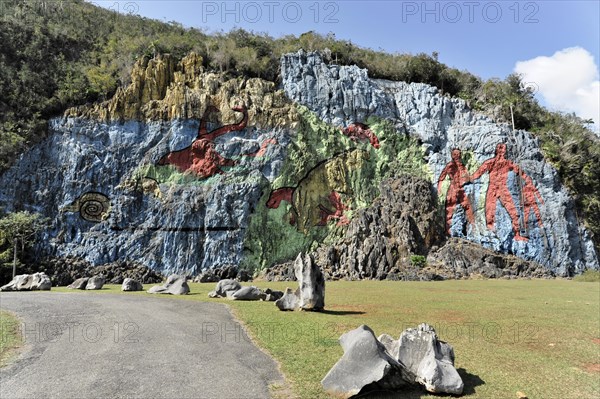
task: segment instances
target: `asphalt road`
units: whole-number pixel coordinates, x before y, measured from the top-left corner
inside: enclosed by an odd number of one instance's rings
[[[18,358],[5,368],[0,369],[0,398],[148,398],[268,398],[270,394],[268,386],[272,383],[282,384],[283,378],[273,360],[253,345],[224,305],[164,298],[151,298],[134,295],[75,293],[20,292],[0,294],[0,309],[16,313],[22,320],[22,331],[27,341]]]

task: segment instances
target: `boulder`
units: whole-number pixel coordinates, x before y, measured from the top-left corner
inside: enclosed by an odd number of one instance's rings
[[[279,308],[279,310],[285,311],[287,310],[291,311],[299,309],[300,293],[300,288],[297,288],[295,293],[291,288],[287,287],[284,295],[279,299],[275,301],[275,305]]]
[[[403,377],[404,372],[402,366],[388,354],[384,345],[378,341],[373,332],[368,326],[362,325],[356,329],[343,334],[339,340],[344,352],[342,357],[327,374],[321,382],[324,389],[330,394],[336,397],[347,398],[359,394],[364,388],[371,389],[396,389],[408,384]]]
[[[399,362],[403,364],[414,378],[414,382],[422,384],[427,391],[434,393],[445,393],[461,395],[464,387],[463,381],[454,366],[454,352],[452,346],[445,342],[439,341],[434,328],[424,323],[415,328],[406,329],[401,335],[397,343],[390,343],[386,340],[382,341],[389,350],[391,355]]]
[[[68,284],[67,288],[72,289],[81,289],[81,290],[85,289],[89,279],[90,278],[84,277],[83,278],[79,278],[74,281],[69,286]]]
[[[158,293],[160,294],[183,295],[188,294],[190,291],[189,285],[187,283],[187,277],[174,274],[169,276],[165,284],[163,285],[157,285],[150,288],[147,292],[154,294]]]
[[[86,290],[101,290],[105,282],[104,278],[100,276],[94,276],[89,279],[85,287]]]
[[[264,291],[265,295],[264,301],[270,301],[274,302],[283,297],[284,293],[282,291],[272,290],[268,288]]]
[[[122,284],[122,291],[143,291],[143,285],[139,281],[129,278],[125,278]]]
[[[300,293],[299,308],[305,310],[321,310],[324,308],[325,286],[325,281],[320,268],[314,261],[313,257],[309,254],[303,257],[300,253],[294,263],[294,271],[299,283]]]
[[[235,300],[257,300],[265,298],[265,293],[256,287],[252,286],[246,286],[248,287],[243,287],[231,294],[230,299]]]
[[[44,273],[36,273],[32,274],[17,275],[10,283],[0,287],[0,291],[23,291],[46,290],[50,290],[52,285],[49,277]]]
[[[232,279],[225,279],[218,282],[214,291],[215,297],[228,297],[227,293],[229,292],[233,293],[243,288],[239,282]]]

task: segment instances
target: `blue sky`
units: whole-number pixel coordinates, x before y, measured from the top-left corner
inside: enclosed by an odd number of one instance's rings
[[[185,26],[201,28],[208,32],[240,27],[257,32],[265,32],[275,37],[287,34],[299,34],[312,30],[325,34],[332,32],[340,39],[350,40],[360,46],[400,53],[439,52],[439,60],[450,66],[467,70],[485,79],[493,77],[504,78],[515,70],[517,62],[532,60],[538,57],[553,57],[559,51],[575,47],[583,49],[590,55],[583,62],[592,63],[595,74],[582,83],[595,96],[595,84],[598,79],[598,61],[600,57],[600,1],[590,1],[372,1],[358,0],[324,1],[307,0],[287,1],[272,0],[242,1],[158,0],[106,1],[96,0],[95,4],[164,21],[177,21]],[[537,79],[541,68],[549,63],[539,58],[537,63],[527,65],[527,79]],[[574,65],[581,63],[582,57],[560,57],[561,62]],[[543,81],[550,82],[557,77],[547,71]],[[540,92],[539,99],[551,107],[555,106]],[[570,70],[566,69],[565,74],[579,74],[578,69]],[[588,110],[597,108],[588,104]]]

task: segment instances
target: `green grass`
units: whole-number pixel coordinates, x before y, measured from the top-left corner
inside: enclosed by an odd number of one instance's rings
[[[22,345],[22,337],[19,328],[19,320],[11,314],[5,311],[0,311],[0,368],[6,366],[16,352],[16,349]]]
[[[339,335],[362,324],[368,324],[378,334],[387,333],[397,338],[403,329],[425,321],[434,326],[441,338],[453,344],[456,355],[456,366],[465,381],[465,398],[516,398],[516,391],[523,391],[530,398],[594,398],[600,396],[600,284],[580,284],[565,280],[479,280],[435,282],[390,282],[386,281],[328,282],[326,288],[326,313],[280,312],[272,303],[211,300],[206,295],[216,284],[190,284],[192,293],[179,299],[227,303],[240,320],[247,325],[257,344],[268,351],[281,365],[281,369],[291,383],[294,393],[303,398],[327,398],[319,382],[343,353],[337,341]],[[254,282],[259,287],[283,290],[287,286],[295,287],[296,283]],[[434,398],[420,391],[413,391],[405,397]],[[101,292],[119,292],[120,286],[107,286]],[[68,291],[62,287],[52,291]],[[132,295],[151,295],[141,292]]]
[[[574,278],[575,281],[582,282],[600,282],[600,271],[596,270],[592,270],[588,269],[583,273],[575,277]]]

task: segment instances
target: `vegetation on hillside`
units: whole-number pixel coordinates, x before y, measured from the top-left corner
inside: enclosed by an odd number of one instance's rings
[[[438,61],[437,54],[390,54],[360,47],[344,40],[337,40],[334,34],[324,35],[309,32],[298,36],[286,36],[275,39],[266,34],[251,33],[240,29],[225,33],[207,34],[197,29],[186,29],[176,22],[165,23],[137,16],[119,14],[79,0],[50,1],[46,0],[1,0],[0,5],[0,105],[0,172],[10,166],[18,154],[38,142],[46,135],[48,119],[73,106],[110,98],[118,87],[129,84],[129,72],[135,60],[142,56],[152,57],[159,53],[169,53],[180,59],[191,50],[201,55],[206,68],[235,76],[244,75],[278,82],[278,58],[283,54],[301,49],[321,52],[330,63],[353,64],[368,69],[371,77],[412,82],[421,82],[437,86],[444,94],[462,97],[475,109],[487,114],[499,122],[511,122],[513,115],[516,128],[530,130],[539,138],[546,158],[556,166],[563,181],[575,197],[579,216],[593,234],[598,249],[600,241],[600,173],[597,167],[600,163],[600,140],[584,126],[588,123],[576,117],[547,111],[536,102],[530,89],[524,86],[519,76],[510,74],[505,80],[493,79],[484,81],[468,72],[449,67]]]

